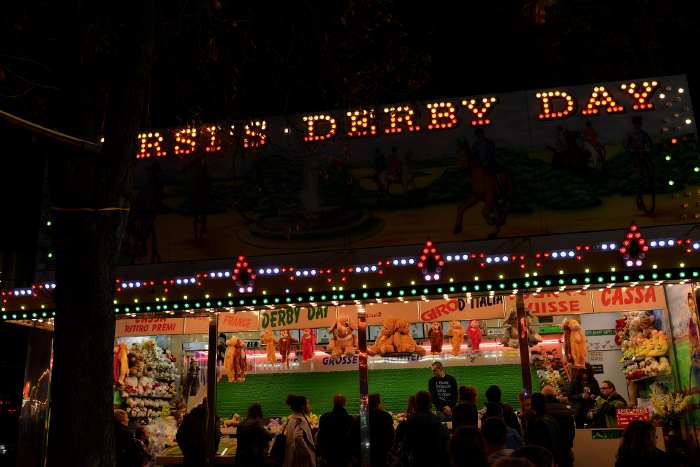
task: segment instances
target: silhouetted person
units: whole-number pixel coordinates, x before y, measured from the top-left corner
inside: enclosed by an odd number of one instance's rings
[[[455,407],[452,413],[452,427],[453,431],[462,426],[467,426],[478,427],[478,410],[475,405],[476,401],[476,387],[459,386],[459,402]]]
[[[387,456],[394,442],[394,435],[393,420],[390,414],[383,410],[381,399],[379,394],[370,394],[368,404],[368,414],[370,434],[370,457],[372,466],[383,467],[387,465]]]
[[[508,428],[501,417],[491,417],[483,420],[481,430],[485,443],[488,463],[492,464],[501,458],[510,456],[514,450],[506,447],[506,441]]]
[[[449,443],[449,448],[451,467],[486,467],[489,465],[486,457],[486,450],[483,438],[478,428],[470,426],[463,426],[453,431],[452,437]]]
[[[406,421],[405,440],[403,448],[402,458],[406,460],[405,467],[441,467],[449,465],[447,453],[448,434],[447,430],[443,425],[440,418],[431,411],[432,402],[430,394],[425,391],[419,391],[416,395],[416,412]]]
[[[506,424],[521,435],[522,431],[516,414],[512,406],[502,402],[502,393],[500,387],[496,385],[492,385],[486,390],[485,395],[487,402],[492,402],[500,406],[503,412],[503,418]]]
[[[267,455],[269,448],[269,444],[273,436],[262,424],[263,413],[260,404],[254,403],[248,408],[246,420],[237,427],[237,445],[235,461],[236,465],[240,466],[255,467],[263,467],[267,465]]]
[[[333,407],[331,411],[323,414],[320,418],[319,423],[319,431],[317,437],[317,442],[318,452],[320,456],[320,466],[333,466],[344,467],[350,464],[351,458],[350,433],[353,420],[345,408],[346,402],[346,398],[341,394],[337,394],[333,399]]]
[[[128,428],[129,421],[127,413],[123,410],[114,410],[115,436],[115,455],[116,459],[115,463],[116,467],[141,467],[145,459],[143,451],[139,445],[133,433]]]
[[[655,430],[653,425],[647,421],[635,420],[628,425],[624,432],[623,439],[618,451],[615,467],[669,467],[676,464],[672,462],[670,456],[656,447]]]

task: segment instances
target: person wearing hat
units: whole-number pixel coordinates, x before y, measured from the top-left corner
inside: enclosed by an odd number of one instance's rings
[[[428,384],[431,397],[437,413],[443,418],[450,418],[452,414],[452,410],[455,406],[457,401],[458,389],[457,383],[454,377],[445,373],[444,367],[441,362],[435,361],[431,366],[433,375]]]

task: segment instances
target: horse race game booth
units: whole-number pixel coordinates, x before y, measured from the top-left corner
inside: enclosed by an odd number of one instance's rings
[[[222,460],[234,455],[236,425],[250,403],[260,401],[273,431],[288,413],[284,403],[287,393],[307,395],[313,409],[312,424],[330,407],[333,395],[340,392],[348,397],[348,411],[359,414],[368,393],[380,393],[386,409],[399,421],[410,395],[427,388],[432,362],[440,360],[460,385],[477,386],[481,405],[485,388],[494,383],[502,388],[505,402],[520,408],[519,393],[524,389],[531,393],[548,384],[564,398],[574,367],[590,364],[598,381],[610,380],[633,409],[620,414],[620,424],[628,423],[630,418],[670,417],[659,411],[658,402],[669,394],[696,394],[698,374],[692,357],[698,351],[697,312],[693,279],[700,276],[700,268],[690,266],[695,240],[668,238],[659,231],[665,247],[650,229],[644,269],[611,268],[623,240],[648,236],[633,225],[627,232],[610,232],[604,241],[540,252],[547,259],[538,272],[509,279],[480,279],[473,274],[489,275],[492,264],[498,275],[521,270],[519,256],[462,251],[428,241],[414,253],[350,266],[343,286],[325,287],[327,271],[317,266],[268,264],[262,259],[238,257],[232,267],[168,279],[121,277],[117,294],[114,362],[104,362],[114,366],[114,405],[125,409],[133,423],[146,424],[161,453],[159,462],[181,462],[173,439],[180,416],[213,395],[223,437],[219,452]],[[580,466],[592,444],[611,457],[619,440],[619,430],[581,428],[575,442]],[[307,291],[302,293],[274,293],[276,287],[288,287],[287,274],[282,282],[274,270],[291,272]],[[37,324],[51,320],[40,311],[10,313],[8,319]],[[684,412],[684,434],[693,440],[694,411]],[[40,292],[34,297],[12,299],[15,305],[49,297]],[[262,293],[234,293],[254,282]],[[383,285],[369,284],[373,268]],[[456,279],[467,273],[474,279],[467,282]],[[170,290],[168,300],[161,299],[165,287]],[[680,258],[688,263],[676,268]],[[212,342],[217,350],[209,355]]]
[[[288,393],[308,396],[313,410],[312,425],[338,392],[347,395],[349,412],[359,414],[365,437],[367,394],[380,393],[385,409],[401,420],[410,394],[427,389],[433,361],[440,361],[460,385],[476,386],[481,406],[487,386],[500,385],[504,401],[520,409],[520,395],[548,386],[567,403],[567,387],[582,367],[590,370],[598,382],[611,381],[630,406],[617,414],[614,428],[598,428],[581,418],[575,446],[577,465],[590,465],[590,452],[611,460],[624,427],[633,418],[650,418],[687,441],[695,446],[700,359],[695,283],[700,281],[700,237],[693,222],[700,218],[700,166],[692,108],[685,76],[679,75],[343,110],[139,133],[134,204],[125,235],[115,287],[115,315],[114,368],[114,406],[126,410],[132,423],[148,425],[161,465],[183,461],[173,441],[178,419],[205,400],[221,419],[220,462],[234,458],[236,425],[250,403],[260,402],[271,431],[279,429],[289,411],[284,403]],[[53,273],[31,287],[3,291],[2,320],[49,327],[62,312],[55,309]],[[25,407],[47,407],[46,392],[33,389],[48,384],[50,347],[38,380],[28,358]]]

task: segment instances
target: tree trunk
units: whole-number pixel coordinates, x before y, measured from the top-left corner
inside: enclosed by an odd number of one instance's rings
[[[105,137],[101,155],[88,158],[74,147],[60,146],[51,152],[50,175],[51,197],[55,219],[56,285],[56,313],[48,455],[48,466],[113,466],[115,462],[112,400],[114,323],[113,309],[115,264],[127,219],[132,187],[137,134],[145,112],[152,57],[154,1],[127,0],[121,2],[60,4],[59,8],[66,8],[64,28],[67,32],[58,57],[62,83],[60,94],[50,107],[53,125],[70,134],[92,141]]]

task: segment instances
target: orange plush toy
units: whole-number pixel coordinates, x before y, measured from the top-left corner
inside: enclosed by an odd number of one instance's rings
[[[223,368],[229,382],[245,380],[245,361],[244,344],[243,340],[235,336],[233,336],[226,340],[226,349],[224,359]]]
[[[459,355],[464,338],[464,328],[460,322],[461,321],[452,321],[450,325],[449,334],[451,335],[452,351],[453,355]]]
[[[353,333],[353,329],[350,323],[348,316],[339,316],[335,325],[330,330],[333,336],[330,343],[329,348],[333,357],[337,357],[344,354],[353,354],[357,348],[357,337]]]
[[[569,319],[562,322],[562,327],[570,332],[564,334],[569,334],[569,345],[564,347],[570,349],[570,355],[569,360],[572,361],[574,368],[585,368],[587,353],[587,341],[583,330],[577,320],[573,319]]]
[[[129,374],[129,363],[127,349],[127,345],[124,343],[120,343],[117,357],[119,365],[119,370],[118,381],[119,385],[123,386],[126,378]]]
[[[266,346],[266,359],[268,363],[275,363],[276,359],[276,344],[277,342],[273,332],[271,329],[267,329],[261,333],[261,339],[262,343]]]
[[[376,340],[374,345],[368,348],[368,355],[375,355],[380,354],[382,355],[394,352],[395,351],[393,338],[396,328],[396,320],[393,318],[384,318],[381,331]]]
[[[396,330],[392,338],[394,347],[397,352],[405,352],[416,353],[419,355],[425,355],[425,349],[417,345],[410,333],[410,329],[409,322],[403,318],[396,321]]]

